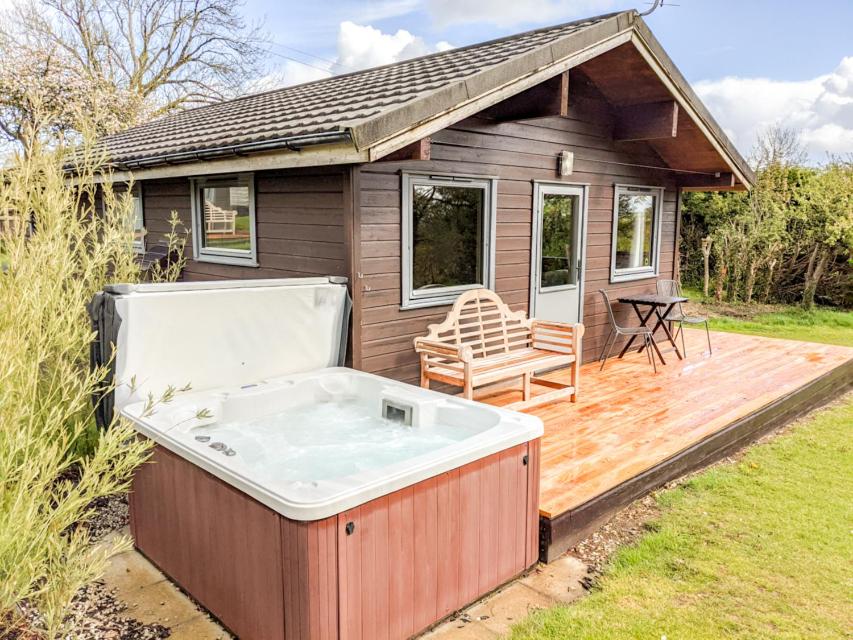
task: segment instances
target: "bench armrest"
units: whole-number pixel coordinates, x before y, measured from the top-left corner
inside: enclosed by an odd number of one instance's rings
[[[462,362],[470,362],[473,358],[473,352],[470,346],[466,345],[455,345],[419,337],[414,339],[414,347],[416,352],[438,357],[446,358],[456,360]]]
[[[531,323],[531,336],[533,343],[544,344],[548,350],[567,352],[578,354],[580,350],[580,342],[585,330],[584,324],[578,323],[573,324],[553,321],[544,321],[534,319]]]

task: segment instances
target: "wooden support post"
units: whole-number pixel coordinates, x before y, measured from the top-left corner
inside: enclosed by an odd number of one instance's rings
[[[678,104],[674,101],[639,104],[615,109],[616,123],[614,134],[614,141],[634,141],[673,138],[677,137]]]
[[[566,117],[568,113],[569,87],[569,72],[567,71],[506,99],[484,110],[482,115],[498,121],[512,121],[548,117]]]

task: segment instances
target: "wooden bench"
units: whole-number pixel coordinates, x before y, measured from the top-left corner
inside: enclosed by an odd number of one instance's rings
[[[237,210],[226,210],[218,206],[206,201],[204,206],[205,232],[208,235],[222,234],[225,235],[235,235],[236,231],[236,225],[235,221],[237,214]]]
[[[430,379],[462,388],[464,397],[471,399],[475,387],[521,378],[523,399],[506,407],[513,409],[528,408],[570,396],[572,402],[576,401],[582,337],[585,327],[581,324],[569,324],[529,319],[523,311],[514,312],[493,292],[486,288],[466,292],[459,296],[443,323],[428,326],[429,335],[414,339],[414,346],[421,359],[421,387],[429,388]],[[534,372],[570,366],[570,384],[565,384],[536,377]],[[531,395],[531,383],[547,387],[551,390],[535,396]]]

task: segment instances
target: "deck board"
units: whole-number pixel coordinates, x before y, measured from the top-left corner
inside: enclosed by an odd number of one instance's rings
[[[623,360],[611,359],[602,373],[594,363],[582,366],[578,403],[558,402],[533,409],[529,412],[542,418],[546,428],[541,447],[540,513],[549,519],[570,511],[683,451],[742,418],[748,416],[853,359],[852,348],[726,333],[712,333],[713,356],[707,356],[704,332],[687,331],[689,357],[680,362],[672,352],[663,354],[669,363],[654,374],[644,354],[630,353]],[[500,390],[484,393],[477,398],[500,405],[518,400],[521,392]],[[569,372],[562,371],[545,376],[564,380]]]

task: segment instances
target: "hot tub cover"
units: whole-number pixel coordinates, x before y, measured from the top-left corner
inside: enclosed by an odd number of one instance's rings
[[[91,353],[93,365],[110,365],[113,375],[114,391],[97,398],[98,421],[102,426],[110,423],[113,413],[127,404],[161,396],[169,388],[199,391],[222,386],[248,384],[269,376],[303,372],[344,364],[351,302],[346,289],[346,278],[322,277],[260,280],[110,285],[95,297],[89,309],[97,334]],[[113,362],[111,345],[118,345]]]

